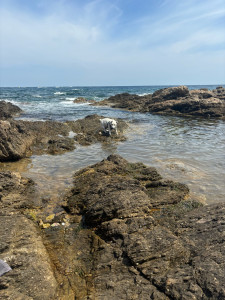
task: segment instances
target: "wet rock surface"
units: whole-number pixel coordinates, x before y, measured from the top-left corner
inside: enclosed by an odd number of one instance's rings
[[[122,132],[129,126],[123,121],[118,119],[118,135],[116,135],[114,131],[110,137],[103,133],[100,120],[104,116],[90,115],[83,119],[64,123],[53,121],[36,121],[32,122],[26,121],[9,119],[7,120],[0,120],[0,161],[13,161],[35,154],[61,154],[67,151],[71,151],[76,148],[75,143],[83,145],[89,145],[98,142],[108,143],[114,141],[124,141],[126,139]],[[69,136],[71,132],[73,136]]]
[[[43,244],[39,229],[33,221],[27,217],[24,213],[26,209],[33,209],[41,205],[40,199],[35,191],[34,182],[28,179],[21,177],[19,173],[1,172],[0,177],[0,258],[11,266],[12,270],[0,277],[0,298],[3,299],[55,299],[57,284],[53,272],[48,254]]]
[[[4,101],[0,101],[0,120],[4,120],[10,118],[11,118],[16,115],[18,115],[23,111],[17,106],[12,104],[12,103]]]
[[[123,133],[128,126],[126,122],[120,119],[116,119],[118,122],[118,136],[113,130],[111,136],[106,135],[103,131],[100,121],[100,119],[104,118],[104,116],[100,116],[95,114],[94,115],[90,115],[82,119],[72,122],[67,122],[68,126],[70,126],[71,130],[76,133],[75,137],[74,137],[76,141],[80,144],[85,146],[94,143],[98,142],[109,143],[113,141],[125,141],[126,139]]]
[[[211,91],[206,89],[194,90],[190,90],[185,86],[180,86],[178,87],[174,87],[158,90],[151,95],[140,96],[127,94],[120,94],[113,96],[94,105],[108,105],[112,107],[135,111],[148,112],[165,115],[186,116],[199,116],[209,118],[225,118],[225,88],[219,87]]]
[[[224,246],[224,204],[213,205],[199,208],[200,204],[187,199],[188,189],[185,185],[164,181],[154,168],[148,168],[141,164],[130,164],[118,156],[110,156],[107,160],[76,173],[74,179],[74,187],[67,197],[67,210],[74,215],[81,214],[86,225],[95,232],[101,242],[97,249],[94,249],[95,257],[93,268],[94,276],[93,281],[96,299],[214,299],[223,299],[225,295],[223,279],[225,275],[224,270],[225,255]]]
[[[67,137],[70,129],[65,124],[57,122],[41,122],[37,121],[35,122],[12,120],[0,120],[0,133],[1,137],[0,144],[0,161],[14,161],[22,158],[31,155],[32,153],[37,154],[47,153],[56,154],[62,153],[69,150],[73,150],[75,147],[73,141]]]
[[[225,224],[225,203],[204,206],[188,198],[189,191],[186,185],[163,179],[155,168],[145,166],[141,163],[130,163],[118,155],[111,155],[106,159],[92,166],[83,169],[74,174],[74,187],[67,192],[62,202],[53,203],[48,199],[41,199],[36,191],[34,181],[21,177],[19,173],[0,172],[0,258],[8,263],[12,270],[0,277],[0,299],[138,299],[224,299],[225,295],[224,279],[225,275],[225,242],[224,238]]]

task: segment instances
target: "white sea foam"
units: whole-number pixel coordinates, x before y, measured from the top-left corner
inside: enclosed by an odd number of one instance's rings
[[[40,98],[42,98],[42,96],[37,94],[38,95],[33,95],[33,97]]]
[[[78,98],[76,97],[66,97],[66,100],[71,101],[73,101]]]
[[[19,104],[19,102],[15,100],[4,98],[6,99],[0,98],[0,101],[10,102],[11,103],[17,105]]]
[[[140,93],[142,94],[138,94],[138,96],[145,96],[149,94],[150,93]]]
[[[66,92],[62,92],[58,91],[60,92],[55,92],[54,95],[64,95],[65,93]]]

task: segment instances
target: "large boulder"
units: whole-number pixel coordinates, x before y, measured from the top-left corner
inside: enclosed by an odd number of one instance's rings
[[[51,154],[58,154],[75,149],[75,141],[68,136],[70,129],[67,125],[59,122],[49,121],[45,122],[37,121],[36,122],[8,120],[0,120],[0,133],[1,137],[0,144],[0,161],[14,161],[30,155],[33,153],[36,154],[42,154],[46,153]]]
[[[153,93],[152,97],[152,101],[155,102],[161,102],[167,100],[173,100],[177,99],[181,97],[185,97],[190,95],[188,88],[185,86],[178,86],[180,87],[175,87],[160,89]]]
[[[30,147],[33,143],[35,138],[30,131],[26,130],[26,128],[22,124],[15,121],[1,120],[0,121],[0,134],[1,138],[0,143],[0,161],[14,161],[20,159],[25,156],[28,151],[29,151]]]
[[[2,120],[6,119],[11,118],[16,115],[20,114],[22,111],[19,107],[9,102],[4,101],[0,101],[0,120]]]

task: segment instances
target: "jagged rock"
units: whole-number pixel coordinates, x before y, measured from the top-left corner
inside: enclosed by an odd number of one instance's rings
[[[178,86],[180,87],[175,87],[160,89],[153,93],[152,97],[152,101],[155,102],[161,102],[167,100],[175,100],[179,98],[189,96],[190,94],[188,88],[185,86]]]
[[[44,153],[55,154],[61,153],[75,149],[74,140],[66,136],[69,134],[70,129],[68,126],[62,123],[50,121],[44,122],[38,121],[34,122],[9,120],[5,121],[0,121],[0,133],[1,137],[0,144],[0,161],[14,161],[30,155],[33,153],[40,154]]]
[[[0,120],[2,120],[6,119],[11,118],[16,115],[20,114],[22,111],[19,107],[9,102],[4,101],[0,101]]]
[[[14,121],[0,121],[0,137],[1,135],[0,144],[0,161],[14,161],[24,157],[29,150],[31,146],[34,142],[35,138],[30,131],[25,128],[21,123]]]
[[[199,116],[209,118],[225,118],[225,88],[219,87],[211,91],[206,89],[194,90],[189,91],[187,87],[183,86],[178,87],[174,87],[161,89],[155,92],[151,95],[142,96],[126,94],[119,94],[104,100],[95,105],[108,105],[115,108],[119,108],[136,111],[147,112],[164,115],[187,116]]]
[[[60,154],[66,151],[71,151],[75,149],[75,141],[82,145],[89,145],[93,143],[100,142],[123,141],[126,139],[122,132],[128,127],[125,121],[118,120],[118,136],[114,133],[110,136],[106,136],[102,131],[100,120],[101,116],[95,115],[91,115],[80,120],[64,123],[53,121],[45,121],[47,122],[37,121],[33,122],[18,120],[0,120],[0,133],[1,137],[0,144],[0,161],[14,161],[33,154]],[[69,136],[72,131],[72,137]]]
[[[140,96],[133,94],[125,93],[121,93],[123,94],[118,94],[114,96],[112,96],[107,99],[97,102],[91,105],[98,106],[109,106],[113,108],[119,108],[132,111],[141,111],[146,104],[150,101],[151,101],[152,95]]]

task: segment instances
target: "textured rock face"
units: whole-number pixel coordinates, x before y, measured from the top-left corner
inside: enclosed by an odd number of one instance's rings
[[[30,180],[23,178],[18,173],[0,172],[0,258],[9,264],[12,270],[0,277],[0,299],[16,299],[55,299],[57,286],[57,283],[53,273],[50,260],[47,252],[43,244],[40,233],[36,225],[23,214],[25,208],[33,208],[40,205],[37,194],[35,194],[34,183]]]
[[[60,154],[67,151],[71,151],[75,149],[75,142],[76,142],[82,145],[89,145],[93,143],[100,142],[107,143],[113,141],[123,141],[126,139],[122,132],[128,127],[125,121],[118,120],[118,135],[114,134],[107,136],[103,134],[100,121],[101,116],[95,115],[91,115],[83,119],[71,122],[63,123],[52,121],[43,122],[39,121],[34,122],[10,120],[0,120],[0,133],[1,137],[0,142],[0,161],[14,161],[22,158],[26,156],[30,156],[32,153],[37,154]],[[70,132],[72,132],[72,136],[70,138]]]
[[[57,299],[61,300],[74,299],[123,299],[152,299],[156,300],[167,299],[216,299],[225,299],[224,279],[225,275],[225,203],[202,207],[199,203],[187,199],[189,189],[184,185],[164,180],[155,168],[147,167],[140,163],[130,163],[117,155],[113,155],[101,162],[77,172],[74,177],[74,187],[66,194],[62,207],[56,207],[58,212],[48,216],[50,203],[43,202],[36,193],[34,183],[16,173],[0,172],[0,258],[8,263],[12,270],[0,277],[0,299],[26,299]],[[40,226],[40,215],[43,220],[46,215],[45,227]]]
[[[123,120],[117,119],[118,123],[118,135],[116,135],[113,131],[111,136],[107,136],[103,133],[102,128],[100,121],[100,119],[104,118],[104,116],[100,116],[95,114],[96,115],[90,115],[82,119],[72,122],[67,122],[67,123],[71,128],[72,131],[76,133],[75,139],[79,144],[84,145],[89,145],[93,143],[100,142],[107,143],[113,141],[125,141],[126,139],[124,135],[123,134],[124,130],[129,126]]]
[[[215,205],[194,209],[199,204],[185,200],[188,190],[184,185],[178,185],[174,183],[165,183],[154,168],[147,168],[141,164],[130,164],[118,156],[110,156],[107,160],[76,173],[74,179],[74,187],[67,197],[67,209],[74,214],[82,214],[85,224],[92,228],[99,237],[92,251],[93,264],[92,268],[94,292],[96,299],[223,299],[225,295],[223,280],[225,275],[224,226],[224,204]]]
[[[0,161],[12,161],[17,160],[25,156],[30,147],[34,141],[35,137],[21,124],[17,122],[13,121],[9,122],[10,121],[0,121],[0,137],[1,135],[0,144]]]
[[[199,116],[209,118],[209,117],[218,118],[225,118],[225,88],[219,87],[212,91],[206,89],[194,90],[189,91],[187,87],[183,86],[178,87],[174,87],[162,89],[155,92],[151,95],[141,96],[126,94],[121,94],[114,96],[102,101],[94,105],[108,105],[115,108],[119,108],[136,111],[144,112],[148,112],[165,115],[186,116]]]
[[[175,100],[181,97],[185,97],[190,95],[188,88],[185,86],[181,86],[177,87],[173,87],[169,88],[161,89],[153,93],[152,97],[152,101],[155,102],[161,102],[167,100]]]
[[[133,94],[125,93],[121,93],[123,94],[118,94],[114,96],[109,97],[109,98],[99,102],[97,102],[94,104],[92,105],[97,106],[108,106],[108,105],[114,108],[119,108],[127,110],[136,111],[141,111],[146,104],[150,101],[151,101],[152,95],[140,96]]]
[[[0,144],[0,161],[14,161],[22,158],[33,153],[47,153],[56,154],[71,150],[75,148],[73,140],[65,136],[69,133],[69,127],[62,123],[54,122],[34,122],[6,120],[0,122],[0,133],[1,137]]]
[[[6,119],[11,118],[15,115],[19,114],[23,111],[17,106],[12,104],[13,103],[2,101],[0,101],[0,120],[2,120]]]

